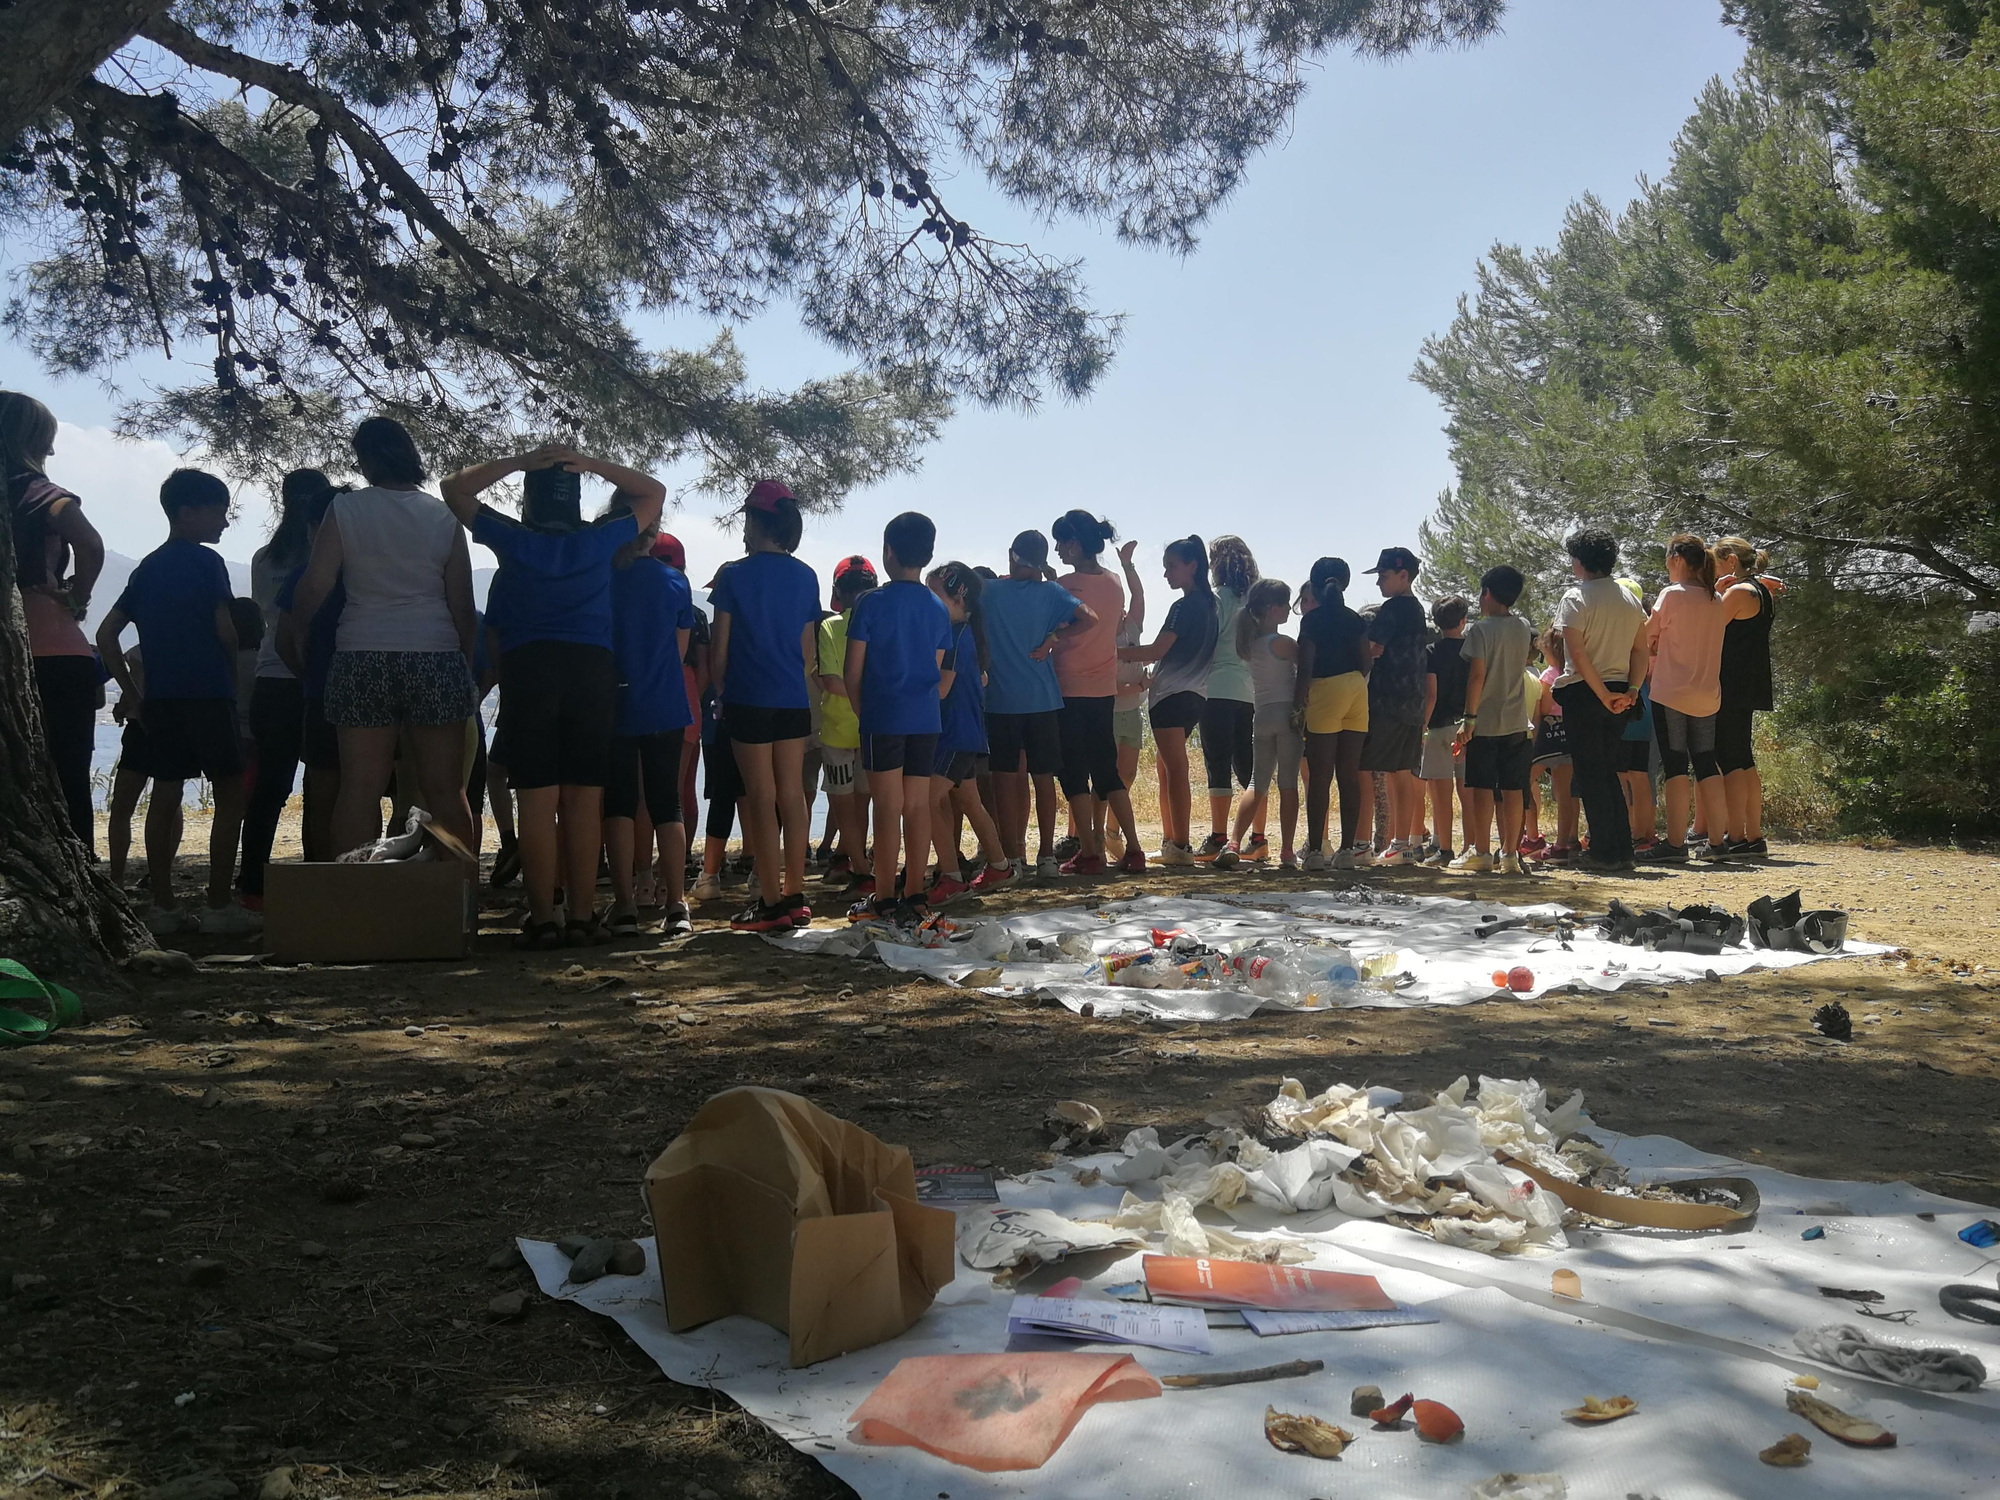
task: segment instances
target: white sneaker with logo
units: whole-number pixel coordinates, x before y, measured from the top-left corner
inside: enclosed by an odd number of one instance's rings
[[[1330,867],[1328,858],[1322,850],[1308,850],[1303,857],[1302,864],[1303,870],[1309,873],[1325,873]],[[1351,868],[1351,866],[1340,866],[1336,857],[1333,868]]]
[[[1393,844],[1374,861],[1379,867],[1390,868],[1412,867],[1421,863],[1417,853],[1405,845]]]

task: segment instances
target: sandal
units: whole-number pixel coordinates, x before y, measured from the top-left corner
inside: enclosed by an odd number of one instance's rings
[[[566,922],[564,929],[564,937],[567,944],[573,947],[584,947],[596,945],[608,940],[607,930],[602,921],[594,914],[587,920]]]
[[[665,907],[660,931],[663,936],[669,937],[681,935],[691,930],[692,926],[690,909],[685,902],[671,903]]]
[[[517,950],[536,951],[552,950],[564,946],[565,938],[562,924],[553,920],[541,922],[527,921],[512,944]]]
[[[640,933],[640,922],[636,911],[615,911],[608,916],[602,929],[613,938],[634,937]]]

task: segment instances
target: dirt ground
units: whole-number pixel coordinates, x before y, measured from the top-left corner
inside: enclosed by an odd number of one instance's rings
[[[1993,1029],[2000,988],[2000,860],[1937,849],[1788,844],[1764,867],[1532,884],[1399,870],[1359,878],[1407,890],[1602,906],[1608,896],[1730,904],[1803,886],[1810,904],[1848,907],[1858,935],[1899,946],[1898,954],[1701,984],[1434,1010],[1275,1015],[1205,1028],[1077,1018],[1057,1008],[994,1001],[853,960],[790,958],[721,926],[724,906],[671,953],[648,941],[528,957],[490,933],[465,962],[344,969],[278,969],[192,939],[198,973],[86,996],[90,1022],[47,1045],[0,1053],[0,1494],[46,1500],[174,1487],[176,1500],[255,1496],[271,1470],[288,1466],[299,1497],[521,1493],[552,1500],[849,1495],[847,1488],[711,1392],[667,1382],[609,1321],[538,1297],[524,1269],[484,1269],[514,1233],[646,1233],[639,1176],[706,1096],[739,1083],[787,1087],[931,1161],[1044,1164],[1043,1105],[1058,1097],[1090,1099],[1119,1126],[1190,1124],[1217,1108],[1266,1102],[1282,1078],[1437,1089],[1461,1073],[1535,1077],[1555,1089],[1582,1088],[1596,1121],[1823,1178],[1904,1179],[1953,1196],[2000,1204],[2000,1076]],[[1104,902],[1172,881],[1216,890],[1266,890],[1304,877],[1177,872],[1089,887]],[[1832,998],[1855,1016],[1851,1047],[1818,1040],[1806,1016]],[[1080,900],[1072,885],[988,902],[999,911]],[[531,1293],[520,1319],[490,1321],[489,1299],[514,1288]]]

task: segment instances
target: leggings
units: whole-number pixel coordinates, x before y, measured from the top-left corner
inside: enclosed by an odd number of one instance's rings
[[[1232,771],[1235,784],[1249,788],[1254,768],[1254,705],[1248,702],[1210,697],[1204,704],[1200,726],[1202,751],[1211,795],[1228,795],[1232,789]]]
[[[1253,766],[1249,789],[1259,798],[1267,793],[1275,775],[1281,792],[1296,794],[1300,763],[1304,753],[1303,734],[1292,725],[1292,704],[1285,702],[1259,707],[1256,715],[1253,746]]]
[[[656,826],[682,822],[680,762],[686,739],[680,728],[664,732],[636,737],[620,736],[613,739],[611,766],[604,793],[603,817],[634,819],[642,796],[650,819]]]
[[[34,661],[37,689],[41,704],[45,736],[70,825],[90,857],[94,859],[95,833],[90,777],[95,737],[95,722],[102,682],[97,660],[93,655],[36,657]]]
[[[1717,715],[1691,716],[1656,702],[1653,706],[1655,735],[1660,751],[1663,777],[1669,780],[1688,775],[1691,767],[1696,781],[1702,781],[1723,774],[1716,750]]]
[[[243,817],[239,887],[244,894],[261,897],[276,827],[293,790],[304,735],[304,686],[297,678],[258,677],[250,700],[249,727],[257,749],[255,777]]]
[[[705,787],[708,803],[705,825],[705,836],[727,842],[737,814],[737,802],[744,790],[739,769],[729,742],[723,740],[717,744],[703,747],[703,758],[707,768]]]

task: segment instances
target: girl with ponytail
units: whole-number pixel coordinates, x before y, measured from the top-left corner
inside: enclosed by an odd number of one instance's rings
[[[1373,864],[1372,849],[1356,845],[1363,784],[1359,765],[1369,723],[1367,678],[1374,660],[1367,648],[1368,623],[1345,604],[1344,592],[1352,580],[1348,563],[1339,557],[1323,557],[1313,565],[1307,587],[1314,605],[1301,617],[1293,714],[1304,728],[1307,766],[1305,870],[1316,873],[1332,868],[1354,868]],[[1330,797],[1338,784],[1341,848],[1331,861],[1323,850]]]
[[[1706,826],[1713,835],[1705,856],[1716,859],[1726,857],[1728,808],[1716,752],[1716,730],[1721,701],[1720,664],[1728,610],[1715,591],[1716,563],[1704,540],[1684,532],[1670,540],[1664,557],[1670,582],[1660,593],[1646,629],[1651,659],[1649,678],[1656,739],[1662,756],[1667,837],[1646,856],[1649,862],[1684,862],[1688,857],[1687,835],[1690,806],[1690,770]]]
[[[1120,769],[1115,717],[1118,682],[1118,635],[1127,603],[1117,577],[1099,560],[1116,533],[1108,521],[1074,509],[1057,519],[1051,529],[1060,559],[1072,569],[1056,582],[1088,607],[1095,619],[1088,629],[1058,641],[1053,657],[1063,702],[1059,722],[1061,745],[1060,785],[1070,804],[1077,849],[1060,867],[1062,874],[1099,875],[1107,871],[1104,838],[1106,812],[1115,817],[1126,845],[1121,867],[1134,873],[1144,868],[1128,791]]]
[[[1768,554],[1741,537],[1728,537],[1717,543],[1714,550],[1721,575],[1717,583],[1728,619],[1723,638],[1720,669],[1721,699],[1716,738],[1717,761],[1723,777],[1733,839],[1728,852],[1733,856],[1759,858],[1769,853],[1762,831],[1762,791],[1753,751],[1754,714],[1774,707],[1770,646],[1776,591],[1782,591],[1782,582],[1761,575],[1769,562]]]
[[[933,777],[932,840],[938,855],[938,874],[926,898],[934,907],[971,892],[983,893],[1011,880],[1015,874],[993,820],[980,797],[976,778],[977,764],[988,752],[984,704],[984,675],[987,656],[982,601],[985,580],[966,563],[954,561],[931,570],[924,580],[949,611],[954,638],[945,663],[955,674],[944,702]],[[958,816],[971,825],[986,865],[969,884],[961,878],[962,857],[958,845]],[[912,856],[912,867],[921,864],[921,856]]]
[[[1255,690],[1250,669],[1236,648],[1237,625],[1244,613],[1246,598],[1261,577],[1253,554],[1240,536],[1217,537],[1210,551],[1210,576],[1217,604],[1218,640],[1206,685],[1201,743],[1207,774],[1211,834],[1196,852],[1197,861],[1228,869],[1243,859],[1255,861],[1269,857],[1261,814],[1255,821],[1255,834],[1246,847],[1227,835],[1233,788],[1244,788],[1242,811],[1252,811],[1253,799],[1248,795],[1254,767]]]
[[[1196,861],[1189,831],[1191,796],[1188,778],[1187,735],[1200,724],[1206,700],[1205,688],[1218,634],[1216,600],[1210,583],[1208,550],[1198,535],[1167,544],[1163,557],[1165,581],[1182,596],[1171,607],[1158,635],[1150,645],[1119,648],[1119,660],[1155,664],[1149,695],[1149,716],[1154,733],[1161,773],[1162,865],[1191,867]]]

